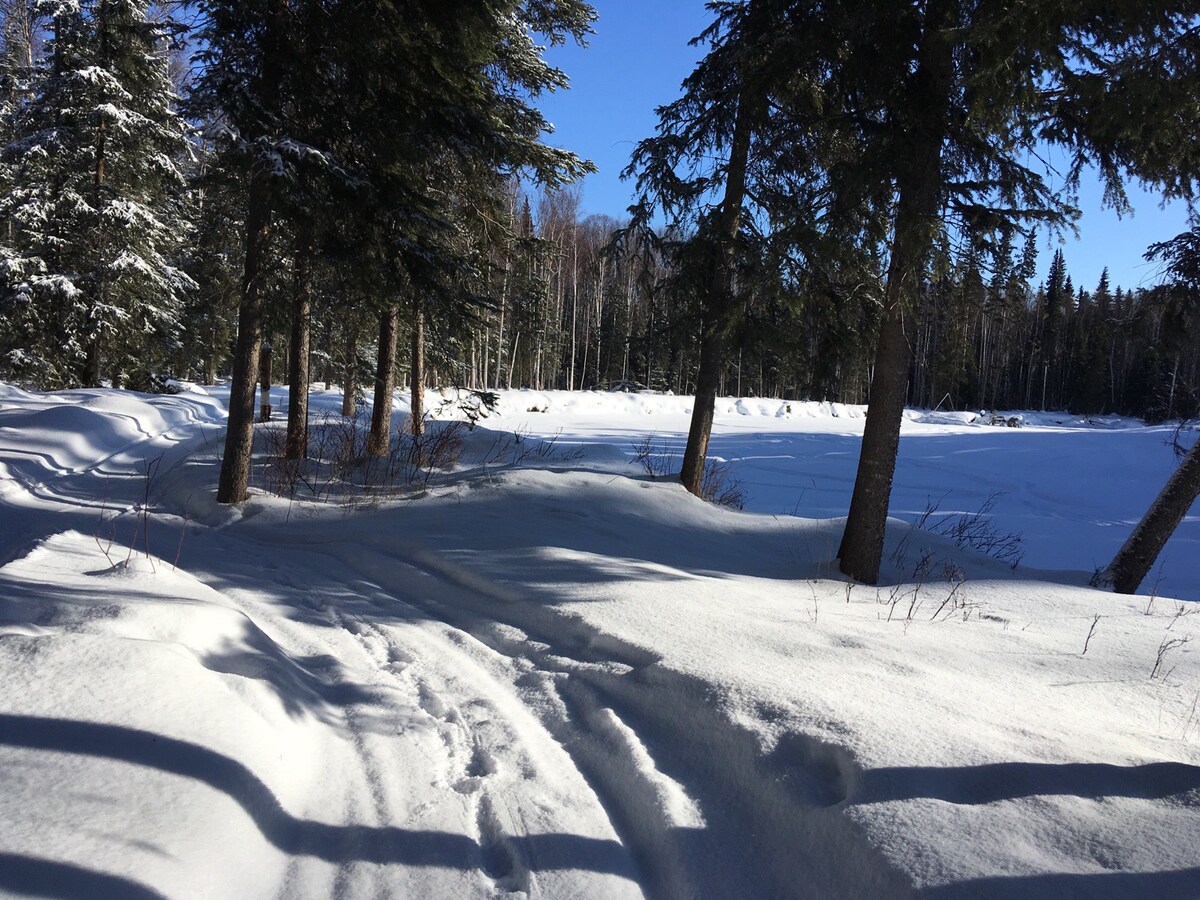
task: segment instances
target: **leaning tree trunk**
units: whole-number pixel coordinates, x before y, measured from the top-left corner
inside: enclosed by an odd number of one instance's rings
[[[424,416],[425,348],[425,336],[424,305],[420,297],[419,291],[414,291],[413,300],[413,315],[411,339],[411,405],[410,428],[414,437],[419,438],[424,434],[425,427]]]
[[[1200,494],[1200,441],[1197,441],[1173,475],[1105,572],[1102,581],[1111,582],[1115,591],[1124,594],[1134,594],[1149,572],[1169,539]]]
[[[702,496],[708,448],[715,412],[715,403],[718,393],[721,365],[724,354],[724,339],[720,321],[705,322],[701,342],[700,357],[694,403],[688,438],[681,471],[681,480],[688,491],[697,496]]]
[[[719,388],[726,333],[733,317],[735,305],[732,286],[734,246],[741,225],[742,209],[746,191],[748,161],[756,104],[751,103],[745,92],[739,98],[731,146],[725,193],[718,216],[711,266],[711,277],[704,306],[700,358],[691,422],[681,470],[680,480],[689,492],[697,496],[702,495],[708,448]]]
[[[247,201],[245,225],[246,231],[244,273],[239,311],[239,327],[232,365],[228,423],[217,496],[218,503],[238,503],[247,499],[253,444],[254,398],[265,297],[266,262],[272,222],[273,186],[270,174],[263,170],[252,179]],[[282,54],[281,41],[288,10],[287,0],[271,0],[263,59],[260,94],[265,108],[272,110],[278,108],[282,71]]]
[[[371,426],[367,444],[367,454],[374,456],[386,456],[390,449],[392,398],[395,387],[395,367],[397,355],[397,336],[399,321],[398,307],[393,307],[380,315],[380,325],[378,355]]]
[[[312,299],[312,248],[309,228],[303,224],[297,237],[294,276],[294,290],[288,374],[289,399],[285,460],[302,460],[307,453],[310,376],[311,313]]]
[[[877,582],[883,554],[887,515],[907,394],[911,348],[906,330],[906,312],[915,306],[926,256],[932,244],[942,186],[942,148],[946,131],[946,114],[953,63],[949,38],[939,33],[934,25],[927,25],[918,69],[911,87],[916,123],[909,135],[909,152],[898,185],[898,203],[886,293],[884,319],[879,336],[867,416],[854,490],[839,554],[842,573],[870,585]],[[926,22],[938,23],[941,17],[930,11]]]

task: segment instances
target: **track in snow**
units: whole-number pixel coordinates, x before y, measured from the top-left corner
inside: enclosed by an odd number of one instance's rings
[[[312,525],[252,531],[263,544],[251,557],[281,559],[290,589],[356,643],[363,662],[383,684],[430,717],[446,745],[433,779],[466,800],[479,852],[473,862],[503,890],[557,895],[545,881],[562,869],[591,869],[619,876],[656,898],[716,896],[840,897],[906,895],[907,884],[839,812],[857,778],[853,764],[842,750],[793,734],[765,756],[757,738],[728,721],[705,683],[661,667],[654,656],[596,633],[572,617],[514,595],[512,588],[494,583],[426,547],[397,545],[386,536],[355,533],[343,540],[310,544]],[[360,752],[362,772],[373,796],[387,794],[386,750],[370,733],[383,710],[361,715],[347,708],[346,723]],[[529,833],[527,815],[546,823],[579,802],[579,783],[586,784],[587,806],[553,838]],[[548,779],[568,782],[557,801],[533,800],[526,785]],[[237,597],[226,564],[224,573],[197,571]],[[610,838],[574,835],[583,823]],[[379,804],[372,814],[382,821],[397,811]],[[355,531],[351,522],[340,522],[338,534]]]

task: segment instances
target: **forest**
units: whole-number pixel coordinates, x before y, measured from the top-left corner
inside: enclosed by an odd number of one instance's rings
[[[211,39],[183,27],[197,16],[178,6],[100,3],[68,13],[40,4],[7,0],[3,14],[3,127],[6,236],[2,374],[7,380],[48,388],[105,384],[159,390],[171,377],[212,383],[230,368],[243,270],[246,184],[255,160],[230,158],[220,136],[223,112],[204,98],[197,48]],[[332,146],[309,142],[306,161],[297,142],[279,172],[312,233],[297,236],[287,214],[276,213],[264,282],[263,331],[286,363],[298,275],[307,279],[314,379],[355,386],[372,381],[378,341],[377,308],[399,299],[401,332],[413,331],[412,292],[423,292],[429,384],[594,390],[634,384],[684,395],[695,390],[700,314],[695,286],[682,277],[687,232],[632,235],[629,221],[587,215],[578,188],[516,178],[511,167],[443,169],[425,201],[439,209],[445,267],[414,282],[398,260],[360,259],[345,220],[349,173],[330,168]],[[1073,284],[1057,249],[1047,279],[1035,280],[1037,256],[1052,244],[1035,230],[992,244],[947,220],[916,313],[909,404],[939,408],[1059,409],[1093,414],[1122,413],[1155,421],[1196,414],[1200,368],[1196,327],[1162,287]],[[739,268],[739,315],[721,371],[721,393],[867,403],[882,279],[881,263],[855,291],[837,287],[831,271],[796,271],[795,261],[771,258],[772,247],[747,243]],[[48,188],[54,178],[78,191],[74,203],[103,188],[111,205],[55,211],[56,239],[93,248],[89,257],[46,259]],[[317,49],[312,35],[290,34],[288,57],[299,70]],[[69,81],[99,63],[113,79],[86,92]],[[71,133],[47,131],[62,110],[70,110]],[[288,113],[303,85],[289,79]],[[108,281],[103,302],[91,296],[100,277]],[[395,364],[405,379],[412,365],[406,353]],[[136,237],[126,217],[140,213],[143,225]],[[163,166],[147,170],[141,158],[151,153]],[[306,242],[306,261],[297,261],[297,239]],[[82,293],[64,297],[65,278]],[[116,270],[122,258],[146,265]]]

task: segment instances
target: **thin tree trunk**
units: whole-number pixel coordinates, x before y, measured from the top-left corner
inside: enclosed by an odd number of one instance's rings
[[[509,368],[505,386],[510,389],[513,381],[514,371],[519,347],[520,331],[515,333],[509,364]]]
[[[343,417],[353,417],[357,411],[357,330],[356,323],[351,323],[344,364],[343,381],[343,395],[342,413]]]
[[[411,398],[411,411],[410,426],[413,436],[419,438],[424,434],[425,427],[424,418],[425,345],[424,320],[424,304],[418,291],[413,292],[413,315],[411,339],[411,374],[410,378]]]
[[[936,32],[943,16],[927,10],[927,28],[921,52],[921,61],[912,86],[922,121],[911,137],[910,157],[899,181],[899,198],[885,301],[885,317],[880,333],[870,391],[869,404],[854,491],[839,554],[842,573],[871,585],[877,582],[882,559],[888,510],[908,385],[910,349],[905,313],[916,304],[925,257],[931,245],[942,185],[942,148],[946,129],[945,112],[952,73],[952,55],[948,39]]]
[[[395,369],[397,350],[397,337],[399,321],[398,307],[393,307],[380,315],[380,325],[378,355],[371,426],[367,446],[367,454],[374,456],[386,456],[390,448],[392,400],[395,384]]]
[[[310,376],[311,315],[312,297],[312,249],[310,228],[302,224],[297,239],[294,276],[294,290],[288,375],[289,395],[287,434],[285,445],[285,458],[289,460],[303,459],[307,453]]]
[[[1111,581],[1116,592],[1124,594],[1135,593],[1153,566],[1165,545],[1200,494],[1200,440],[1189,452],[1105,572],[1105,581]]]
[[[97,125],[96,155],[94,169],[94,209],[101,210],[104,204],[103,194],[106,181],[106,157],[107,123],[102,117]],[[98,330],[90,337],[87,349],[82,383],[87,387],[97,387],[101,385],[103,363],[102,336],[97,323],[92,323],[92,327]],[[100,60],[102,65],[108,63],[108,25],[105,6],[101,4],[96,13],[100,44]],[[96,309],[102,308],[105,301],[105,282],[100,268],[96,269]],[[104,252],[106,242],[102,227],[99,237],[100,253]],[[114,377],[112,387],[119,387]]]
[[[217,497],[218,503],[238,503],[247,499],[253,444],[255,374],[258,367],[265,293],[266,259],[272,223],[273,187],[269,174],[262,172],[251,181],[246,211],[246,244],[242,293],[239,311],[239,330],[233,359],[228,424]],[[260,94],[265,108],[273,110],[278,107],[282,74],[280,41],[288,12],[287,0],[272,0],[265,42]]]
[[[259,379],[261,393],[260,400],[260,422],[268,422],[272,414],[271,396],[272,382],[272,343],[263,340],[259,357]]]

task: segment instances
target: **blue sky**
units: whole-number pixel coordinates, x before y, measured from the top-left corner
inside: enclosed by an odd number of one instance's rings
[[[710,21],[702,0],[595,0],[600,20],[588,48],[565,47],[549,50],[548,58],[571,76],[572,90],[547,97],[541,105],[556,129],[549,142],[570,149],[594,161],[601,170],[583,183],[583,204],[586,212],[623,216],[634,187],[618,177],[637,141],[653,132],[657,121],[654,109],[678,97],[680,84],[702,54],[687,43]],[[1161,211],[1156,197],[1132,186],[1129,192],[1136,214],[1119,219],[1114,211],[1101,209],[1102,190],[1096,178],[1087,178],[1080,192],[1080,237],[1066,236],[1062,248],[1075,285],[1093,288],[1107,265],[1114,286],[1149,286],[1155,282],[1155,268],[1141,258],[1148,244],[1167,239],[1187,228],[1186,209],[1179,203]],[[1043,235],[1039,241],[1039,271],[1044,274],[1059,240]]]

